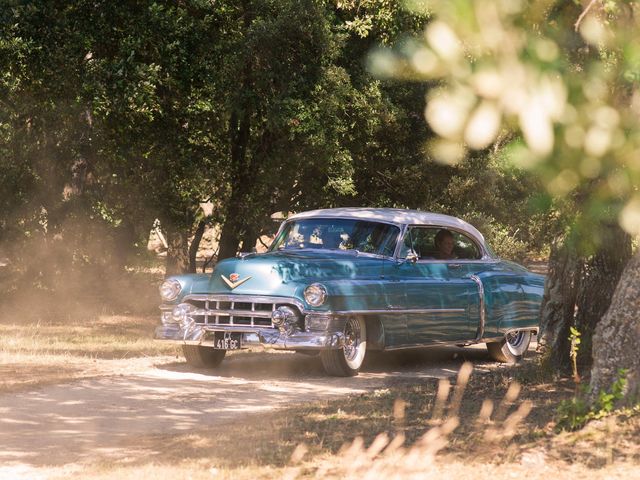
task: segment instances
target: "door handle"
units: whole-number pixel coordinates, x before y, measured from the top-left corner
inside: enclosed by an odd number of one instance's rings
[[[458,263],[454,263],[452,264],[448,264],[449,268],[451,268],[456,269],[461,268],[462,265]]]

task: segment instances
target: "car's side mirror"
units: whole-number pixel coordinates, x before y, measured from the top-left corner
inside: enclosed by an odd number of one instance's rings
[[[417,262],[419,258],[417,254],[413,251],[409,251],[406,256],[405,258],[407,262],[414,263],[416,263]]]

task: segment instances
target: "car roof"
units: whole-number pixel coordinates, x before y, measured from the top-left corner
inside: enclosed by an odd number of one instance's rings
[[[292,215],[287,219],[302,219],[318,217],[331,218],[350,218],[374,220],[401,225],[431,225],[445,227],[464,231],[472,236],[484,246],[485,243],[483,235],[474,227],[470,224],[456,217],[442,214],[407,209],[385,208],[344,207],[346,208],[319,209],[303,212]]]

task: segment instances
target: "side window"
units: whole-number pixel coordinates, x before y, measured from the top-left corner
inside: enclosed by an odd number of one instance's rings
[[[405,257],[411,252],[416,254],[419,260],[476,259],[481,257],[479,248],[473,240],[462,233],[444,228],[432,227],[411,227],[407,231],[403,240],[403,244],[400,253],[401,258]]]
[[[454,245],[455,243],[454,251],[460,259],[480,259],[481,255],[480,251],[476,243],[470,238],[463,234],[457,232],[453,232],[454,238]]]

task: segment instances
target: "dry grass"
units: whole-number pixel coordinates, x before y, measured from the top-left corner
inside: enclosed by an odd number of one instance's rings
[[[0,269],[0,292],[3,298],[3,307],[0,312],[0,393],[82,378],[127,371],[135,364],[152,363],[146,359],[163,355],[177,356],[179,348],[152,341],[153,331],[158,323],[158,308],[159,298],[157,288],[163,277],[163,270],[154,262],[147,268],[137,266],[124,272],[99,268],[79,268],[51,274],[47,282],[26,276],[24,269],[7,267]]]
[[[45,384],[57,383],[82,378],[126,372],[145,365],[152,366],[152,359],[161,356],[178,356],[179,348],[152,340],[153,330],[158,322],[157,317],[143,316],[101,315],[83,322],[77,319],[66,322],[55,321],[16,324],[10,323],[0,323],[0,393],[19,390]]]
[[[556,435],[554,431],[554,405],[571,393],[570,382],[519,384],[513,379],[523,374],[517,367],[472,377],[465,387],[464,376],[451,388],[434,380],[418,385],[400,383],[393,387],[368,394],[292,407],[275,414],[249,416],[240,423],[232,423],[214,431],[202,430],[180,435],[155,435],[138,438],[130,444],[128,457],[86,465],[77,472],[66,471],[57,478],[121,478],[192,479],[343,478],[347,479],[412,478],[446,478],[451,477],[481,479],[519,478],[546,479],[550,475],[576,475],[585,478],[638,478],[640,422],[639,412],[610,417],[607,421],[591,424],[582,431]],[[490,401],[494,407],[490,412],[487,406]]]

